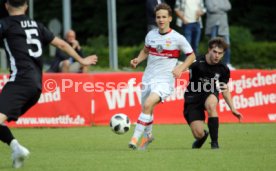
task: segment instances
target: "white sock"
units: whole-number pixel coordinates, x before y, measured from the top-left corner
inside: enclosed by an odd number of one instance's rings
[[[141,113],[139,117],[135,128],[134,133],[132,137],[133,138],[134,138],[138,141],[141,136],[144,132],[146,127],[146,124],[150,122],[151,116],[152,115]]]
[[[147,137],[149,133],[153,132],[152,131],[153,123],[151,123],[151,124],[146,126],[144,133],[144,137]],[[153,122],[153,113],[151,116],[150,122]]]
[[[20,145],[19,142],[15,139],[13,139],[10,144],[11,149],[14,151],[16,149],[18,149],[16,148]]]

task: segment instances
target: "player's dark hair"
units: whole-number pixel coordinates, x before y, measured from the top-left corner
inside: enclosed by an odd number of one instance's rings
[[[212,48],[216,47],[221,48],[225,51],[228,47],[228,45],[224,40],[224,39],[220,37],[216,37],[212,39],[208,42],[208,48],[212,49]]]
[[[7,0],[7,3],[11,5],[13,7],[18,7],[23,6],[26,2],[27,4],[27,0]]]
[[[163,9],[163,10],[167,10],[169,14],[169,16],[172,16],[172,11],[171,7],[167,4],[166,3],[162,3],[160,4],[159,4],[156,6],[154,12],[155,10],[155,13],[160,10]]]

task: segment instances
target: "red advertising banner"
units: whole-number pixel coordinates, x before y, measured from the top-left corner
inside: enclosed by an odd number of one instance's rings
[[[112,115],[119,113],[123,113],[129,116],[132,122],[135,123],[141,111],[141,83],[142,73],[126,72],[116,73],[82,74],[44,74],[43,81],[43,91],[37,104],[33,107],[17,121],[8,123],[9,126],[16,127],[66,127],[79,126],[102,125],[107,125]],[[252,122],[256,123],[261,122],[276,122],[276,70],[236,70],[231,72],[231,79],[229,83],[234,105],[244,116],[243,122]],[[183,74],[181,79],[177,79],[174,92],[165,102],[158,105],[154,111],[154,124],[179,124],[186,123],[182,114],[184,101],[183,97],[188,81],[188,72]],[[218,107],[220,122],[227,123],[237,122],[237,120],[231,113],[221,95]],[[0,75],[0,91],[8,79],[8,75]]]
[[[276,71],[274,70],[269,71],[257,70],[239,70],[231,72],[231,81],[229,84],[234,104],[234,105],[244,116],[244,122],[276,122]],[[222,123],[223,122],[234,122],[235,118],[230,114],[229,110],[226,106],[225,100],[220,100],[219,110]]]
[[[93,77],[87,77],[77,74],[45,74],[43,80],[43,91],[37,104],[30,109],[26,114],[19,118],[17,122],[11,122],[7,124],[13,127],[60,127],[83,126],[90,126],[93,119],[90,108],[91,104],[92,93],[88,93],[84,91],[82,85],[77,85],[80,83],[91,82]],[[0,80],[6,82],[8,77],[5,75],[1,75]],[[2,83],[0,87],[2,90]]]

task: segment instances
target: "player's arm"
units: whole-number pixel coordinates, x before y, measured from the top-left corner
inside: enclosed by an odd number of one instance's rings
[[[184,62],[175,67],[173,71],[172,71],[175,78],[180,78],[183,71],[187,70],[190,66],[195,60],[196,58],[194,52],[192,52],[192,53],[188,55]]]
[[[145,60],[146,59],[147,59],[149,53],[149,49],[145,46],[144,47],[140,52],[138,56],[138,57],[135,58],[130,61],[130,63],[131,67],[136,68],[138,64]]]
[[[95,55],[87,56],[86,58],[82,58],[68,43],[61,39],[57,37],[56,37],[52,40],[51,44],[56,47],[63,51],[74,58],[76,60],[83,65],[87,65],[96,64],[97,62],[97,56]]]
[[[242,120],[243,116],[243,115],[236,110],[233,104],[233,103],[232,99],[231,94],[227,85],[228,84],[224,84],[223,87],[222,95],[230,109],[234,116],[236,116],[239,120],[240,121]]]

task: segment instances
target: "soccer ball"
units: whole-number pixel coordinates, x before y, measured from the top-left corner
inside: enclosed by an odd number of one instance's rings
[[[111,117],[110,122],[110,126],[113,132],[117,134],[123,134],[129,131],[131,122],[130,121],[130,120],[127,115],[123,114],[119,113],[121,114],[116,114]]]

